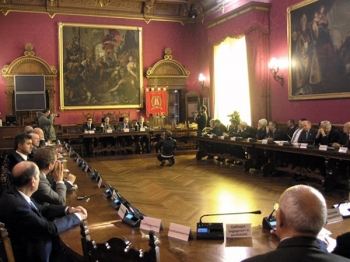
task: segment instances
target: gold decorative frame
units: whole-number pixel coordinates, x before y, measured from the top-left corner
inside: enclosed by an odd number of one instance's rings
[[[347,11],[350,7],[350,2],[347,0],[306,0],[287,8],[289,59],[289,86],[288,88],[289,100],[325,99],[350,97],[350,90],[349,86],[350,76],[350,37],[348,24],[349,20]]]
[[[129,108],[139,108],[143,107],[142,40],[142,28],[138,27],[113,26],[105,25],[92,25],[78,24],[58,23],[59,31],[60,87],[60,110],[92,109]]]

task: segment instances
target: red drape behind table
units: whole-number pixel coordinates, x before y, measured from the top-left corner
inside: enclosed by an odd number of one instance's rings
[[[151,113],[153,116],[158,116],[156,115],[163,116],[161,115],[167,116],[168,114],[167,92],[165,88],[147,88],[146,91],[146,116],[150,117]]]

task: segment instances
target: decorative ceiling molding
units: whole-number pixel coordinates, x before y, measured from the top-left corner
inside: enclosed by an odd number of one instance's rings
[[[216,0],[148,0],[144,1],[140,0],[55,0],[33,0],[29,1],[19,0],[0,0],[0,11],[5,15],[11,12],[47,13],[51,18],[58,14],[92,16],[118,18],[144,20],[147,24],[151,21],[157,21],[180,22],[181,24],[194,23],[201,21],[205,16],[217,11],[218,6],[221,6],[220,1]]]
[[[231,11],[226,13],[215,19],[205,24],[208,30],[209,29],[210,29],[220,25],[226,22],[231,20],[248,13],[251,12],[257,12],[255,11],[262,12],[269,12],[271,6],[272,5],[268,3],[256,2],[251,2]]]

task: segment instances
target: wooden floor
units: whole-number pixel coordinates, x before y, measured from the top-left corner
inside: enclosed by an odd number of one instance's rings
[[[169,227],[170,222],[189,226],[195,232],[198,220],[203,214],[253,211],[258,209],[262,210],[262,215],[237,215],[205,217],[202,222],[246,223],[250,223],[254,226],[260,225],[263,217],[267,216],[271,213],[274,203],[278,200],[280,195],[286,188],[300,183],[312,185],[322,191],[321,184],[317,181],[308,181],[296,182],[291,176],[269,177],[263,177],[259,171],[253,171],[245,174],[242,167],[237,165],[220,164],[215,160],[208,160],[196,161],[194,151],[188,155],[175,156],[175,166],[160,166],[155,154],[142,155],[108,156],[93,158],[87,158],[86,161],[94,168],[131,203],[148,216],[161,219],[165,227]],[[347,190],[336,190],[332,192],[323,193],[326,199],[329,208],[347,195]]]

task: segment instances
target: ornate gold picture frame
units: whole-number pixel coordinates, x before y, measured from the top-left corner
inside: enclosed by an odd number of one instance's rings
[[[59,49],[60,71],[60,110],[92,109],[123,108],[139,108],[143,107],[143,90],[142,86],[143,82],[142,66],[142,28],[138,27],[111,26],[105,25],[94,25],[59,23]]]
[[[350,97],[350,34],[349,25],[350,21],[348,11],[350,8],[350,1],[346,0],[306,0],[287,8],[289,59],[289,100],[325,99]]]

